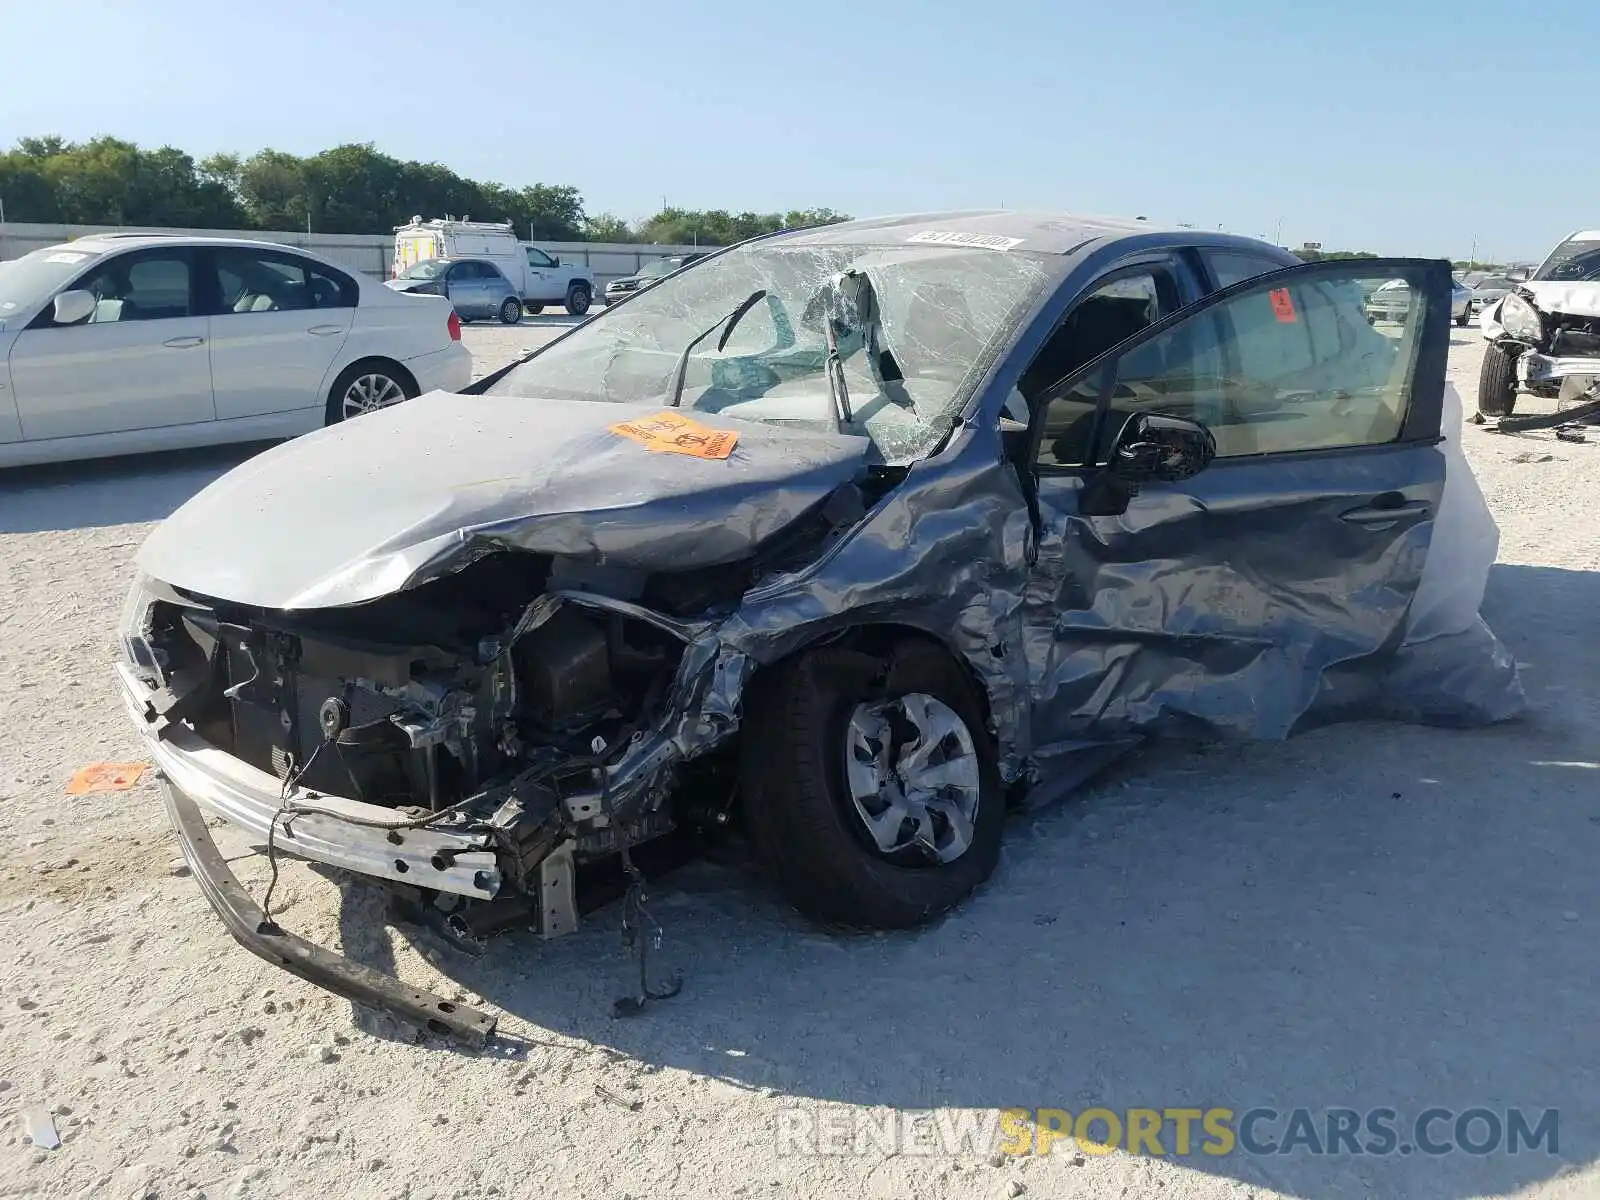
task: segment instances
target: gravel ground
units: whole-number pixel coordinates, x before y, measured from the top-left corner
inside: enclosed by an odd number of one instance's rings
[[[1484,611],[1523,664],[1532,709],[1520,722],[1473,734],[1372,723],[1327,728],[1283,744],[1161,749],[1128,762],[1069,804],[1013,823],[994,882],[945,922],[913,935],[833,938],[792,917],[735,854],[686,868],[656,890],[663,963],[686,971],[684,994],[626,1022],[609,1018],[609,1002],[629,986],[614,907],[555,944],[515,934],[473,960],[414,930],[385,926],[376,892],[290,865],[279,892],[286,925],[324,944],[501,1013],[502,1040],[476,1055],[425,1043],[238,950],[179,866],[153,780],[123,794],[67,797],[64,783],[84,763],[138,758],[139,747],[112,688],[110,641],[134,550],[152,523],[241,456],[236,451],[30,471],[0,479],[0,799],[10,832],[0,883],[0,1195],[126,1197],[920,1196],[1434,1196],[1600,1194],[1600,993],[1591,937],[1600,923],[1600,661],[1594,637],[1600,600],[1600,444],[1564,445],[1545,433],[1500,438],[1469,427],[1464,439],[1504,535]],[[1427,1107],[1560,1108],[1559,1154],[1128,1157],[1056,1153],[991,1160],[991,1145],[937,1153],[784,1154],[775,1132],[822,1113],[861,1114],[878,1105],[941,1111],[1104,1107],[1395,1108],[1405,1121]],[[472,327],[466,336],[486,369],[565,322],[549,317],[514,329]],[[1462,330],[1452,351],[1451,376],[1472,397],[1482,342]],[[34,1149],[22,1124],[31,1109],[52,1112],[61,1148]],[[256,890],[265,872],[243,843],[223,842]]]

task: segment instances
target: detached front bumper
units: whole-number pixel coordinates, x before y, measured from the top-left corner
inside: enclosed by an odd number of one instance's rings
[[[276,819],[275,847],[283,853],[358,874],[482,900],[496,897],[502,885],[500,866],[486,833],[454,833],[422,828],[386,829],[397,818],[393,809],[295,787],[285,793],[280,779],[208,744],[184,726],[169,726],[158,735],[151,721],[154,692],[127,664],[118,663],[116,669],[126,706],[157,767],[179,792],[207,814],[221,818],[264,841]],[[356,825],[325,813],[297,813],[287,821],[279,815],[298,802],[379,826]]]
[[[1551,356],[1530,349],[1517,358],[1518,383],[1524,387],[1553,382],[1576,376],[1591,377],[1600,377],[1600,357],[1588,356]]]
[[[236,879],[212,839],[200,809],[169,780],[164,782],[167,813],[187,864],[205,896],[237,942],[255,955],[313,984],[355,1002],[393,1014],[413,1024],[474,1047],[482,1047],[496,1030],[495,1017],[411,987],[392,977],[342,957],[294,935],[272,922]]]
[[[495,1030],[496,1018],[424,991],[295,936],[270,920],[232,873],[212,838],[205,819],[206,811],[264,838],[282,803],[281,786],[271,777],[207,745],[186,728],[171,725],[160,738],[153,727],[152,690],[124,664],[117,665],[124,701],[162,775],[167,815],[194,878],[234,939],[253,954],[331,992],[471,1046],[482,1046]],[[472,841],[422,830],[386,831],[345,825],[332,818],[304,814],[279,823],[273,844],[290,854],[365,874],[401,879],[413,873],[439,875],[445,849]],[[455,879],[467,872],[473,885],[500,886],[493,854],[474,849],[449,869]],[[341,811],[354,802],[317,796],[317,803]],[[360,804],[359,808],[394,819],[390,811]],[[432,849],[433,863],[422,862]]]

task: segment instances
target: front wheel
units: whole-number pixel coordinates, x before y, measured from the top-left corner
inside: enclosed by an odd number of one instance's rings
[[[1459,317],[1457,317],[1455,322],[1458,327],[1464,327],[1468,325],[1471,313],[1470,306],[1465,308]]]
[[[565,306],[568,313],[572,315],[584,315],[588,310],[592,300],[592,294],[590,289],[586,284],[576,283],[570,287],[566,297]]]
[[[1516,401],[1516,363],[1518,355],[1507,351],[1498,345],[1492,343],[1486,347],[1481,368],[1477,405],[1479,414],[1489,418],[1513,415]]]
[[[973,686],[961,668],[939,648],[907,640],[884,658],[834,646],[804,654],[756,688],[747,705],[741,778],[746,817],[754,841],[784,895],[799,911],[820,921],[860,928],[905,928],[920,924],[960,902],[994,872],[998,859],[1005,804],[996,759]]]
[[[502,323],[508,325],[514,325],[520,322],[523,310],[521,302],[517,297],[507,297],[503,302],[499,311],[499,318]]]
[[[342,373],[331,388],[327,402],[326,423],[330,425],[385,408],[414,397],[418,394],[417,386],[408,374],[391,364],[380,361],[369,360],[354,364]]]

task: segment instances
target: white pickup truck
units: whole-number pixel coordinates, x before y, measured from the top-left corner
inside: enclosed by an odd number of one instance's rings
[[[564,264],[538,247],[518,240],[511,224],[444,219],[423,220],[419,215],[406,225],[396,227],[393,273],[395,277],[418,262],[438,258],[477,258],[492,261],[519,291],[527,310],[538,314],[546,305],[561,304],[573,315],[582,315],[588,311],[597,290],[593,276],[586,267]]]

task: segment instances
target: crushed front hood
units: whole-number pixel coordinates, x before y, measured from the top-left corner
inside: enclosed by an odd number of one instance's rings
[[[614,423],[651,415],[660,407],[435,393],[281,444],[245,462],[198,493],[152,532],[136,556],[139,567],[151,577],[212,598],[279,610],[358,604],[436,578],[495,548],[513,548],[650,571],[687,570],[740,559],[863,470],[866,439],[684,412],[705,424],[738,433],[737,445],[724,461],[653,451],[608,430]]]
[[[1534,297],[1534,302],[1541,311],[1585,317],[1600,318],[1600,282],[1533,281],[1520,284],[1518,288],[1525,289]]]

